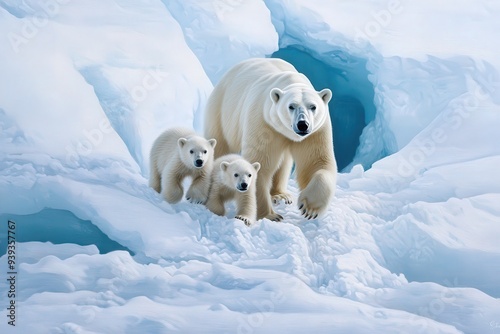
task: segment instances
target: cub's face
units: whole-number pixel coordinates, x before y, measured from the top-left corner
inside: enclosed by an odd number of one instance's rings
[[[328,88],[318,92],[304,85],[293,85],[282,90],[278,88],[273,88],[270,93],[273,105],[272,109],[269,116],[271,125],[286,137],[294,141],[300,141],[321,127],[327,118],[329,112],[328,107],[328,103],[332,96],[332,92]]]
[[[240,192],[245,192],[249,190],[254,182],[256,182],[257,173],[260,168],[260,163],[256,162],[252,164],[243,159],[240,159],[232,162],[222,161],[220,167],[223,174],[223,181],[225,185]]]
[[[178,147],[180,155],[182,161],[187,167],[192,168],[203,168],[207,162],[213,160],[214,150],[216,143],[215,139],[206,140],[205,138],[197,136],[193,136],[188,138],[178,138]]]

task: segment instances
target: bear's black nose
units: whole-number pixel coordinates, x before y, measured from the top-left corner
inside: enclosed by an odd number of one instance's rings
[[[243,189],[247,189],[248,185],[247,183],[241,183],[240,187]]]
[[[195,166],[198,167],[202,167],[203,163],[203,160],[199,159],[198,158],[195,162]]]
[[[297,129],[302,132],[306,132],[308,130],[309,124],[307,121],[303,120],[302,120],[298,122],[297,123]]]

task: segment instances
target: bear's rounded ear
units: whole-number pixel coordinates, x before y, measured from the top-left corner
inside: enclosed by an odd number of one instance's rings
[[[332,96],[332,91],[330,89],[326,88],[325,88],[318,93],[321,98],[324,102],[326,104],[331,100]]]
[[[222,161],[224,162],[221,162],[220,166],[221,170],[225,172],[227,169],[230,163],[226,161]]]
[[[252,164],[252,165],[256,172],[258,172],[260,170],[261,166],[259,162],[256,162]]]
[[[272,88],[270,92],[270,96],[273,102],[276,103],[277,103],[283,94],[283,91],[281,89],[277,88]]]
[[[179,138],[178,140],[178,144],[180,148],[183,148],[187,141],[187,139],[185,138]]]
[[[211,138],[213,139],[208,140],[209,144],[213,147],[211,148],[215,148],[215,147],[217,143],[216,139],[215,139]]]

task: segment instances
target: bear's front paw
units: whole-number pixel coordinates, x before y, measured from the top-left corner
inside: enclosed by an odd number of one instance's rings
[[[305,218],[309,220],[312,219],[316,219],[320,213],[324,210],[324,206],[323,208],[324,203],[321,201],[320,203],[312,201],[309,197],[303,194],[302,193],[299,197],[298,203],[299,207],[298,208],[301,213]]]
[[[299,210],[305,218],[309,220],[311,219],[315,219],[318,217],[320,210],[317,208],[311,207],[306,204],[306,202],[302,202],[299,206]]]
[[[252,222],[251,221],[250,219],[239,215],[235,216],[236,219],[242,220],[245,224],[246,226],[250,226]]]
[[[266,219],[270,219],[269,220],[278,222],[283,220],[283,216],[277,213],[273,212],[265,216]]]
[[[291,204],[292,202],[292,195],[288,193],[280,193],[271,196],[273,204],[277,205],[280,201],[284,200],[285,204]]]
[[[317,218],[319,214],[323,213],[326,209],[329,203],[332,193],[328,182],[326,182],[320,178],[316,179],[313,178],[309,185],[300,193],[298,200],[298,207],[302,215],[307,219],[313,219]]]

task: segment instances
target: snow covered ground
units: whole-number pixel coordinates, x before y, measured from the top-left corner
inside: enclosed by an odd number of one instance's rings
[[[0,0],[0,30],[3,36],[0,57],[0,250],[0,333],[500,333],[500,75],[499,4],[494,1],[367,1],[147,0],[43,0]],[[233,64],[250,57],[264,57],[290,47],[297,62],[307,63],[306,53],[335,74],[327,78],[321,70],[310,74],[313,83],[331,82],[337,98],[356,102],[364,112],[363,129],[353,161],[339,176],[336,196],[324,217],[305,222],[294,205],[278,204],[277,211],[285,216],[283,224],[262,220],[250,227],[229,217],[214,216],[201,205],[165,203],[147,184],[148,150],[162,129],[180,124],[202,130],[204,105],[213,85]],[[15,264],[6,255],[8,231],[16,232]],[[297,184],[291,179],[289,190],[298,197]],[[342,132],[348,125],[334,124]],[[335,115],[341,120],[351,115]]]

